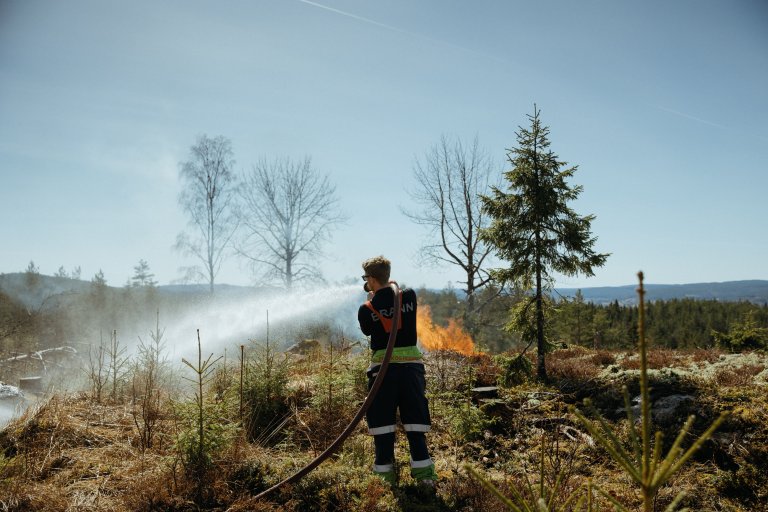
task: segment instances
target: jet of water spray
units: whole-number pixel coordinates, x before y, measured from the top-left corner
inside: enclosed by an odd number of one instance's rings
[[[229,347],[235,353],[239,345],[249,340],[265,340],[269,321],[270,333],[276,333],[271,340],[284,347],[295,340],[286,339],[287,333],[295,332],[298,328],[315,323],[327,322],[341,329],[350,336],[356,336],[359,332],[356,313],[358,305],[364,300],[364,293],[360,287],[355,285],[319,287],[308,290],[262,294],[241,300],[215,299],[199,305],[166,327],[165,337],[174,358],[188,357],[196,348],[196,330],[200,329],[204,351],[218,353]]]

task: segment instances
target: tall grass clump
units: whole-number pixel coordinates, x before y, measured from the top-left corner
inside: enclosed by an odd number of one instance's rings
[[[487,480],[476,470],[469,465],[465,466],[471,476],[480,481],[481,485],[506,506],[510,510],[518,512],[580,511],[584,506],[588,512],[592,510],[592,499],[593,493],[590,479],[586,484],[574,486],[569,484],[575,468],[573,461],[575,452],[571,452],[565,461],[562,458],[555,441],[549,439],[545,433],[541,437],[538,465],[538,480],[532,481],[527,474],[523,473],[522,477],[524,485],[519,488],[514,485],[509,486],[511,497],[506,496],[497,488]]]

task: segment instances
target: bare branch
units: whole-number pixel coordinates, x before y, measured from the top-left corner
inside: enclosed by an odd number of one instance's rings
[[[253,265],[254,273],[261,271],[263,280],[278,280],[289,289],[297,281],[314,277],[321,280],[320,272],[310,262],[322,254],[322,245],[330,239],[332,228],[346,220],[343,214],[339,213],[335,187],[330,182],[327,175],[321,175],[312,167],[310,158],[306,157],[299,162],[288,159],[269,161],[262,159],[246,177],[238,193],[240,201],[239,214],[243,235],[236,245],[237,253],[247,258]]]
[[[416,209],[400,209],[412,221],[427,228],[430,236],[421,248],[421,254],[426,261],[434,263],[444,262],[461,268],[466,277],[463,283],[468,297],[473,296],[476,290],[488,283],[488,279],[482,277],[483,265],[491,250],[479,237],[480,230],[486,226],[486,217],[481,209],[479,195],[488,193],[491,178],[498,170],[487,153],[480,149],[477,138],[469,146],[465,146],[460,140],[442,136],[439,142],[427,151],[424,157],[414,162],[414,176],[418,185],[409,193]]]

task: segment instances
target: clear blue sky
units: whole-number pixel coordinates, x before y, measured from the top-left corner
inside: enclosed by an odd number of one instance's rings
[[[109,285],[123,286],[139,259],[146,259],[162,285],[179,277],[178,267],[192,264],[170,248],[186,221],[178,205],[178,166],[199,133],[231,138],[239,172],[247,170],[262,156],[312,157],[315,168],[331,175],[350,220],[337,230],[320,266],[331,283],[358,278],[362,259],[382,252],[394,260],[393,276],[412,286],[442,287],[461,278],[455,269],[417,267],[415,255],[425,233],[400,213],[413,186],[413,163],[445,134],[479,141],[504,168],[505,152],[537,103],[551,132],[552,149],[564,160],[579,167],[573,183],[585,186],[575,210],[597,216],[592,225],[599,251],[613,254],[595,276],[560,279],[558,287],[632,284],[640,268],[652,284],[768,278],[768,200],[768,5],[764,0],[602,1],[369,1],[337,0],[210,1],[0,0],[0,272],[21,272],[32,259],[46,275],[81,265],[84,280],[103,269]],[[249,272],[231,258],[220,272],[219,282],[249,284]]]

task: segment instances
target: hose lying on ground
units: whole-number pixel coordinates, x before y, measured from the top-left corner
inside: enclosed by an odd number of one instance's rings
[[[393,314],[392,325],[385,354],[375,380],[365,400],[352,420],[340,435],[319,455],[312,461],[294,474],[257,495],[256,498],[264,498],[279,488],[283,486],[297,481],[310,472],[336,451],[351,433],[368,410],[381,386],[391,358],[399,326],[400,314]],[[399,312],[401,308],[401,298],[399,286],[391,281],[390,286],[394,293],[394,312]]]

